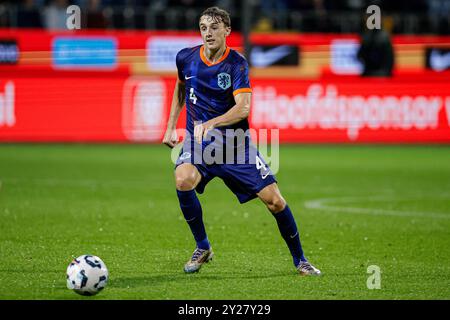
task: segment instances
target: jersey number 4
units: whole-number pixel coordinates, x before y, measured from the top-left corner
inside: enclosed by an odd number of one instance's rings
[[[257,154],[256,159],[256,169],[261,171],[261,175],[262,179],[265,179],[270,173],[270,169],[269,171],[265,164],[259,156]]]
[[[190,88],[190,90],[189,99],[192,100],[193,104],[196,104],[197,98],[194,92],[194,88]]]

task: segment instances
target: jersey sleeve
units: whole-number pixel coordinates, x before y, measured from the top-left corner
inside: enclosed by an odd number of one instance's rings
[[[241,61],[234,66],[232,74],[233,95],[235,96],[240,93],[246,92],[247,93],[251,93],[252,91],[249,78],[249,67],[247,62],[244,58]]]
[[[183,54],[183,50],[182,50],[178,52],[176,56],[176,64],[178,77],[178,81],[182,83],[186,82],[184,81],[183,70],[184,63]]]

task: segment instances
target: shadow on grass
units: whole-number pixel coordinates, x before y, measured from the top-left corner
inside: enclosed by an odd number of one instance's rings
[[[152,286],[174,282],[180,283],[183,282],[187,284],[192,281],[216,281],[221,282],[228,281],[251,280],[272,279],[292,276],[292,274],[268,274],[264,275],[258,274],[227,274],[217,275],[196,273],[194,274],[188,274],[181,273],[177,274],[151,275],[146,276],[130,277],[122,277],[110,279],[108,285],[109,287],[120,288],[129,288],[145,286]]]

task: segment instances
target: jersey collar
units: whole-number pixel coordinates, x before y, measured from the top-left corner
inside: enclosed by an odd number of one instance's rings
[[[224,53],[220,59],[213,63],[209,62],[204,54],[204,46],[203,44],[200,48],[200,57],[203,62],[208,66],[211,66],[219,64],[221,62],[226,59],[230,52],[230,48],[228,47],[226,47],[226,49]]]

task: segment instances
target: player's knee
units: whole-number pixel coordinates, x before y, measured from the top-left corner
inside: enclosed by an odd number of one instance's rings
[[[269,210],[273,213],[277,213],[282,211],[285,207],[286,205],[286,201],[280,196],[274,196],[267,202],[267,206]]]
[[[177,176],[176,179],[176,189],[182,191],[188,191],[194,189],[195,186],[194,179],[184,176]]]

